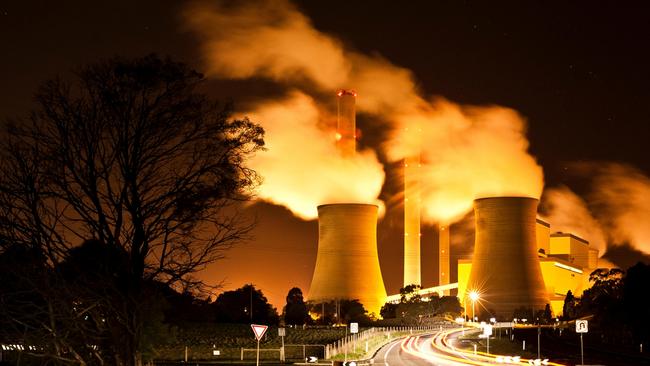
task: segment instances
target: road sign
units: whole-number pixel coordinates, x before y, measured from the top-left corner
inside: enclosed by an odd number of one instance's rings
[[[220,354],[220,350],[213,350],[213,355],[215,356],[219,356]]]
[[[483,335],[486,336],[490,336],[492,335],[492,331],[493,329],[492,325],[487,325],[487,324],[483,326]]]
[[[251,324],[251,327],[254,333],[256,338],[258,341],[262,338],[266,331],[267,331],[268,327],[267,325],[263,325]]]
[[[318,362],[318,358],[314,356],[310,356],[305,360],[309,363],[316,363]]]
[[[588,321],[586,320],[576,320],[576,333],[588,333]]]
[[[350,333],[358,333],[359,328],[358,327],[358,323],[350,323]]]
[[[285,328],[278,328],[278,336],[282,337],[286,336],[286,332]]]

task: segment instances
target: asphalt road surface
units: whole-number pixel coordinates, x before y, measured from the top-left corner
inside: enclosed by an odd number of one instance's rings
[[[454,346],[463,332],[462,328],[444,330],[424,335],[406,337],[390,343],[382,348],[373,359],[374,365],[396,366],[401,365],[411,366],[420,365],[434,365],[447,366],[470,365],[541,365],[540,360],[533,360],[514,358],[507,358],[503,356],[471,351],[460,350]],[[547,361],[545,365],[561,366],[563,365]]]

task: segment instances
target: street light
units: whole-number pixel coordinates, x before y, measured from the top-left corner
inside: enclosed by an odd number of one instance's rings
[[[472,290],[469,295],[472,302],[472,318],[475,319],[475,303],[479,298],[479,294],[476,290]]]
[[[467,295],[467,291],[465,291],[465,296],[463,296],[463,301],[464,315],[464,319],[467,320],[467,310],[468,310],[466,305]]]

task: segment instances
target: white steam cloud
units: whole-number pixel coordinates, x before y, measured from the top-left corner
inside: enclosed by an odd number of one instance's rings
[[[475,198],[493,196],[523,196],[539,198],[543,188],[543,170],[527,152],[526,125],[522,117],[514,110],[498,106],[486,107],[462,106],[440,99],[435,101],[425,110],[420,110],[416,114],[396,116],[402,127],[396,130],[387,145],[389,156],[394,160],[416,155],[420,150],[421,170],[421,197],[423,205],[423,219],[434,222],[454,222],[470,211]]]
[[[550,188],[545,190],[543,195],[542,208],[545,213],[543,219],[551,224],[551,228],[553,232],[557,231],[574,234],[589,241],[591,246],[599,250],[599,256],[602,256],[607,251],[607,238],[600,224],[594,217],[587,206],[586,202],[566,186],[554,188]]]
[[[247,114],[253,121],[261,121],[266,131],[265,141],[268,151],[260,153],[251,160],[250,164],[264,179],[258,193],[261,198],[289,208],[296,215],[305,219],[317,218],[317,206],[326,203],[374,203],[382,206],[380,201],[376,200],[380,192],[384,178],[383,166],[379,162],[374,152],[367,150],[361,151],[352,157],[343,158],[335,148],[334,131],[321,129],[324,120],[333,119],[320,110],[312,98],[300,92],[293,92],[284,100],[272,101],[258,105],[256,109]]]
[[[588,197],[590,205],[610,237],[610,241],[617,244],[628,243],[637,249],[650,255],[650,178],[638,170],[627,165],[612,163],[592,165],[587,168],[594,177],[592,189]]]
[[[333,96],[338,88],[353,88],[358,92],[357,107],[359,111],[391,122],[394,132],[384,146],[390,159],[395,161],[421,154],[423,218],[431,222],[452,222],[471,210],[473,199],[483,196],[510,195],[540,197],[543,185],[542,169],[527,152],[526,128],[523,119],[513,110],[500,107],[466,107],[443,100],[429,102],[419,94],[411,72],[375,55],[370,56],[345,48],[339,40],[314,28],[310,20],[287,0],[235,3],[193,3],[184,14],[188,27],[201,37],[204,57],[208,73],[217,77],[238,78],[264,77],[297,89],[316,89]],[[319,132],[309,127],[317,117],[318,103],[304,94],[295,94],[287,100],[264,104],[255,109],[255,121],[261,121],[268,132],[268,158],[258,157],[254,167],[266,178],[261,197],[286,206],[302,217],[312,217],[314,205],[307,197],[319,195],[318,199],[368,201],[369,193],[378,194],[383,180],[373,156],[363,153],[352,161],[343,161],[321,144],[329,143],[329,139],[314,140]],[[362,186],[354,184],[346,189],[344,182],[349,180],[331,177],[338,168],[345,175],[356,169],[355,178],[365,185],[365,193]],[[316,187],[305,183],[307,176],[335,182]],[[291,164],[297,157],[290,151],[300,151],[300,164]],[[291,116],[295,121],[287,121],[279,115]],[[303,128],[306,135],[300,136],[296,132]],[[370,162],[371,168],[362,167]]]

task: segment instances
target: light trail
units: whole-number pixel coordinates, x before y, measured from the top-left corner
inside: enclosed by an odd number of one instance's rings
[[[433,336],[430,343],[426,342],[421,342],[421,336],[414,336],[405,338],[401,343],[401,347],[402,351],[436,365],[448,366],[467,365],[477,365],[479,366],[501,364],[514,365],[535,365],[535,360],[522,358],[510,357],[482,352],[476,352],[459,349],[453,346],[451,337],[456,336],[468,328],[457,328],[439,332]],[[565,365],[553,362],[549,362],[545,365],[558,366],[565,366]],[[424,348],[425,343],[430,347]]]

